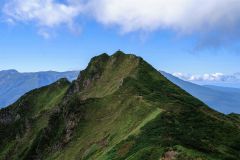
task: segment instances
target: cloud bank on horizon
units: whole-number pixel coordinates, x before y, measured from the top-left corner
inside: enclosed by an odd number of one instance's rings
[[[82,17],[92,19],[105,26],[117,26],[122,33],[126,33],[139,31],[144,32],[153,32],[159,30],[169,29],[181,35],[196,34],[202,33],[203,34],[211,32],[211,37],[217,36],[218,41],[224,41],[238,37],[238,29],[240,25],[240,4],[239,0],[201,0],[199,1],[191,0],[120,0],[48,0],[9,0],[4,3],[2,11],[7,21],[15,23],[21,22],[25,23],[34,22],[41,32],[44,28],[52,28],[65,25],[72,30],[79,21],[78,17]],[[208,39],[205,41],[212,41]]]
[[[208,74],[208,73],[200,75],[198,74],[199,75],[191,74],[185,74],[180,72],[176,72],[172,74],[174,75],[174,76],[187,81],[190,81],[194,82],[195,81],[202,82],[206,81],[204,82],[240,82],[240,73],[235,73],[231,75],[227,75],[222,73],[216,73]]]

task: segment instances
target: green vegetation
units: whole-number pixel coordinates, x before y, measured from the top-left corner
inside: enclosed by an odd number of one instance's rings
[[[31,92],[24,96],[13,105],[0,111],[0,159],[26,159],[87,160],[184,160],[236,160],[240,159],[240,138],[239,115],[224,115],[209,108],[203,103],[193,97],[170,82],[165,78],[156,70],[142,59],[133,55],[127,55],[119,51],[111,56],[104,54],[93,58],[86,69],[81,72],[81,76],[71,84],[63,80],[61,80],[51,85]]]
[[[48,121],[49,117],[53,112],[56,107],[63,97],[70,84],[66,79],[61,79],[53,84],[42,88],[34,90],[26,94],[22,97],[15,103],[7,108],[1,110],[0,113],[0,159],[20,159],[25,156],[25,154],[29,149],[34,139],[40,131],[48,125]]]

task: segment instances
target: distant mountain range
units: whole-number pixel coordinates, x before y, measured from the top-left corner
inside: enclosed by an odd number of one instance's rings
[[[160,71],[165,77],[195,97],[199,99],[214,109],[223,113],[229,113],[233,112],[236,113],[240,113],[240,89],[238,88],[218,87],[220,86],[206,85],[202,86],[186,81],[180,79],[168,73],[161,71]]]
[[[52,83],[56,81],[61,78],[66,78],[70,80],[71,81],[76,78],[79,73],[79,71],[58,72],[50,71],[45,72],[25,73],[21,73],[15,70],[3,70],[5,71],[0,71],[0,108],[4,107],[14,102],[21,96],[27,92],[33,89],[41,87]]]

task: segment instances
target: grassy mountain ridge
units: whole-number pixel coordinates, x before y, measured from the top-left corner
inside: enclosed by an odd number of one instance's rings
[[[49,89],[56,97],[54,103],[49,103],[50,95],[44,98],[46,103],[43,103],[36,99],[33,112],[30,112],[31,117],[45,115],[41,108],[47,108],[48,118],[38,118],[39,123],[44,124],[40,127],[24,125],[22,132],[22,136],[18,137],[14,136],[6,137],[4,142],[0,143],[1,151],[1,159],[8,159],[8,155],[13,159],[73,159],[90,160],[94,159],[101,160],[145,160],[193,159],[209,159],[236,160],[240,158],[239,149],[240,131],[238,121],[233,118],[217,112],[209,108],[203,103],[190,95],[169,81],[150,65],[141,58],[131,55],[127,55],[119,51],[111,56],[104,54],[93,58],[86,69],[80,73],[81,75],[78,79],[70,84],[63,85],[57,90]],[[38,130],[31,139],[26,138],[29,143],[21,143],[29,130]],[[12,150],[11,143],[26,147],[24,150]],[[3,127],[12,129],[12,126],[1,120],[0,125],[8,125]],[[35,98],[45,95],[43,89],[39,89],[39,95]],[[15,118],[12,123],[18,123],[22,125],[27,121],[19,122]],[[0,119],[6,119],[1,109]],[[27,115],[22,114],[20,119],[26,119]],[[6,109],[11,111],[13,107],[11,106]],[[7,135],[7,131],[0,131]],[[43,104],[39,108],[37,104]],[[14,105],[19,105],[19,101]]]
[[[47,126],[49,118],[66,91],[70,83],[65,79],[61,79],[53,84],[39,89],[36,89],[26,94],[20,98],[17,102],[10,106],[6,108],[0,110],[0,159],[17,159],[24,155],[24,154],[29,148],[32,142],[41,129]]]
[[[48,85],[56,81],[61,78],[68,78],[70,81],[75,80],[79,72],[77,71],[59,72],[49,71],[41,72],[25,73],[21,73],[15,70],[3,70],[5,71],[0,71],[0,108],[1,108],[5,107],[13,103],[18,99],[24,94],[29,91],[33,90],[33,89]]]

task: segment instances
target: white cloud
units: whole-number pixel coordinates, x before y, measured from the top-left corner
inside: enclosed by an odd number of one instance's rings
[[[181,73],[179,72],[175,72],[177,73],[173,73],[173,75],[184,80],[191,81],[208,81],[223,82],[236,81],[240,81],[240,73],[236,73],[232,75],[225,75],[222,73],[214,73],[208,74],[208,73],[200,75],[188,74]]]
[[[60,25],[66,25],[71,28],[74,23],[74,18],[76,18],[83,10],[83,6],[79,3],[74,3],[70,1],[67,3],[59,3],[53,0],[11,0],[5,4],[3,8],[3,11],[7,18],[9,20],[19,22],[17,21],[24,22],[35,22],[40,27],[46,27],[53,28]],[[44,31],[40,30],[41,34],[45,36],[49,36],[47,32],[42,32]]]
[[[6,16],[16,21],[20,21],[25,22],[32,21],[36,22],[39,26],[50,27],[54,27],[63,24],[72,26],[71,25],[78,16],[82,15],[89,17],[91,17],[100,23],[107,26],[118,26],[123,33],[127,32],[140,31],[149,32],[162,29],[169,29],[186,34],[196,32],[219,31],[223,33],[220,35],[230,35],[234,36],[233,32],[238,31],[240,24],[240,0],[65,0],[65,2],[53,0],[9,0],[5,5],[3,10]]]
[[[90,5],[95,16],[97,20],[105,25],[116,25],[120,27],[124,32],[128,32],[140,30],[149,31],[153,31],[158,29],[167,28],[173,29],[177,31],[188,33],[189,32],[206,30],[207,29],[215,29],[221,27],[230,29],[239,23],[240,1],[238,0],[170,0],[91,0]]]
[[[172,74],[174,76],[185,80],[189,80],[191,77],[191,75],[189,74],[185,74],[180,72],[176,72]]]

